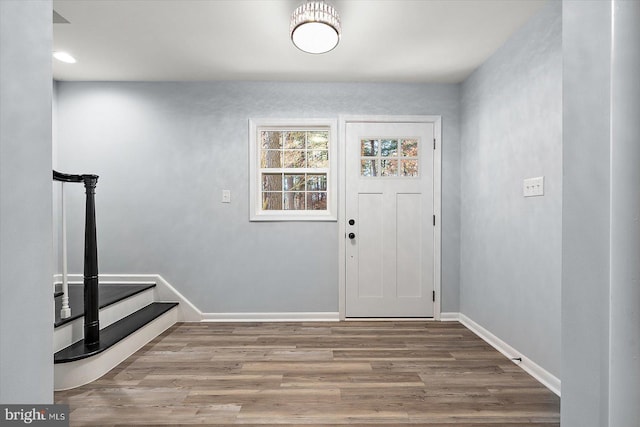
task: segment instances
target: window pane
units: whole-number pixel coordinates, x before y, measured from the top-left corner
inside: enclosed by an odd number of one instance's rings
[[[284,157],[283,168],[302,168],[306,167],[305,155],[305,151],[301,150],[288,150],[284,152]]]
[[[401,155],[404,157],[418,157],[418,139],[403,139],[401,145]]]
[[[285,132],[284,144],[284,148],[289,149],[305,149],[305,131],[296,131],[294,132]]]
[[[378,148],[379,142],[378,140],[361,140],[361,156],[366,157],[377,156],[378,152]]]
[[[282,192],[263,192],[262,196],[262,210],[282,210]]]
[[[307,174],[307,178],[306,182],[307,186],[307,191],[327,191],[327,178],[326,174],[312,174],[308,175]]]
[[[263,191],[282,191],[282,174],[263,174],[262,187]]]
[[[418,173],[418,161],[416,160],[403,160],[401,166],[401,175],[404,176],[419,176]]]
[[[261,153],[261,168],[278,168],[282,167],[282,152],[274,150],[263,150]]]
[[[300,175],[284,174],[284,191],[305,191],[305,175]]]
[[[397,156],[398,141],[396,140],[382,140],[380,146],[380,155],[383,157]]]
[[[364,176],[377,176],[377,164],[376,160],[362,160],[361,163],[361,175]]]
[[[266,149],[278,149],[282,147],[282,131],[261,131],[260,134],[261,144],[261,148]]]
[[[312,192],[307,194],[307,210],[327,210],[327,197],[326,199],[327,193],[325,192]]]
[[[315,150],[309,152],[309,157],[308,168],[328,168],[328,151],[322,150],[323,151]]]
[[[381,159],[381,171],[380,175],[383,176],[397,176],[397,172],[398,162],[397,160],[387,160],[383,159],[382,161]]]
[[[328,131],[314,131],[312,132],[307,132],[307,148],[312,149],[317,149],[328,150]]]
[[[283,205],[284,210],[305,210],[305,192],[284,192],[284,201]]]

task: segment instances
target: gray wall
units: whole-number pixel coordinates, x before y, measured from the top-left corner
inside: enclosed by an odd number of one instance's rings
[[[254,117],[335,117],[341,114],[431,114],[443,116],[443,296],[443,311],[458,311],[459,251],[459,85],[396,84],[204,82],[200,83],[101,83],[57,82],[60,170],[73,173],[88,172],[101,175],[96,192],[100,273],[160,273],[203,312],[338,312],[338,239],[336,222],[249,223],[248,206],[248,119]],[[81,271],[82,249],[81,225],[70,229],[69,246],[72,273]],[[80,224],[82,213],[82,192],[79,188],[67,207],[72,223]],[[221,189],[231,189],[232,204],[220,204]]]
[[[52,271],[51,178],[51,97],[52,1],[4,1],[0,2],[0,402],[4,404],[17,403],[53,403],[52,331],[53,303],[51,280]]]
[[[565,426],[602,427],[607,426],[608,386],[608,364],[609,296],[609,253],[610,145],[610,104],[611,6],[609,1],[598,2],[566,1],[563,5],[563,47],[564,51],[563,90],[563,213],[562,332],[563,340],[562,385],[563,389],[562,422]]]
[[[564,1],[563,11],[564,81],[563,104],[563,167],[564,171],[562,324],[563,380],[562,426],[599,427],[622,427],[637,425],[640,415],[640,263],[640,195],[638,191],[640,155],[640,126],[638,122],[640,115],[640,53],[637,48],[640,37],[640,2],[619,1],[611,2]]]
[[[560,375],[561,214],[562,200],[562,73],[561,6],[559,2],[551,2],[514,35],[486,62],[463,83],[461,102],[461,312],[499,337],[556,376]],[[545,176],[545,193],[543,197],[523,198],[523,178]]]
[[[611,251],[610,368],[610,427],[629,426],[639,422],[640,418],[640,193],[640,85],[638,78],[640,74],[640,3],[615,0],[613,13],[615,26],[613,39],[614,51],[612,66],[612,87],[611,124],[612,130],[611,153]]]

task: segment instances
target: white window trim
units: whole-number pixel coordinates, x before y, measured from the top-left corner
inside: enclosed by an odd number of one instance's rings
[[[249,169],[250,181],[249,185],[250,195],[250,221],[337,221],[337,123],[337,119],[281,119],[262,118],[249,120],[249,145],[250,165]],[[258,129],[267,128],[280,129],[293,128],[297,129],[314,128],[318,127],[329,128],[329,166],[327,176],[327,211],[262,211],[261,191],[258,137]]]

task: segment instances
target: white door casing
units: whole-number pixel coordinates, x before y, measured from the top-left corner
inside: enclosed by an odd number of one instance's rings
[[[340,318],[439,318],[440,310],[440,118],[431,116],[407,117],[388,117],[344,118],[341,122],[343,179],[342,192],[343,208],[340,213],[340,268]],[[414,145],[417,140],[417,160]]]

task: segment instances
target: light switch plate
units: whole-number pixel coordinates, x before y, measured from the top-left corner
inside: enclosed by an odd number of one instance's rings
[[[222,190],[222,203],[230,203],[231,199],[231,197],[230,190]]]
[[[523,193],[524,197],[544,196],[544,176],[540,177],[536,177],[532,178],[524,179],[523,189]]]

